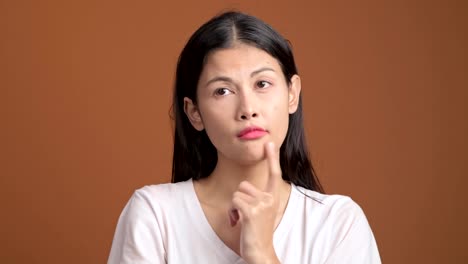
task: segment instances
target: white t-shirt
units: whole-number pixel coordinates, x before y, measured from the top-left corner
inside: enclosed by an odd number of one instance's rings
[[[184,182],[146,186],[136,191],[125,207],[119,219],[108,262],[109,264],[120,263],[161,263],[178,264],[201,263],[205,264],[214,263],[219,264],[246,263],[243,259],[223,243],[211,227],[205,216],[194,189],[192,179]],[[348,197],[339,195],[324,195],[292,184],[290,197],[282,219],[274,233],[274,246],[276,254],[281,262],[294,264],[303,263],[354,263],[358,264],[381,263],[377,246],[373,234],[366,218],[360,207]]]

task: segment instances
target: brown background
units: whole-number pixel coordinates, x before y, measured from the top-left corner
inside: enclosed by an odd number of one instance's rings
[[[468,214],[466,191],[468,171],[467,68],[467,1],[384,1],[277,1],[167,1],[0,1],[1,48],[0,53],[1,120],[0,149],[1,174],[0,263],[106,263],[118,216],[133,191],[144,185],[170,181],[172,150],[171,124],[168,116],[176,60],[186,40],[200,24],[226,8],[237,8],[266,20],[292,42],[303,83],[307,132],[313,160],[328,193],[348,194],[362,206],[372,226],[384,263],[468,263]]]

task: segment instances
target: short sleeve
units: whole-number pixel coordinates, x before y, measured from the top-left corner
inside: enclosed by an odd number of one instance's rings
[[[119,218],[110,253],[108,264],[117,264],[132,263],[136,264],[157,263],[166,263],[165,258],[165,253],[163,241],[156,215],[155,210],[152,206],[147,196],[140,190],[135,192],[125,207]]]
[[[338,216],[342,219],[341,223],[337,228],[341,238],[340,242],[336,246],[331,252],[325,262],[327,264],[345,263],[356,264],[377,264],[381,263],[378,248],[374,236],[364,213],[360,207],[353,201],[350,199],[340,211]]]

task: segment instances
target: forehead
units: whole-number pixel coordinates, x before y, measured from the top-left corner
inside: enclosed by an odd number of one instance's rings
[[[215,50],[207,56],[203,70],[201,75],[201,79],[205,77],[210,77],[214,75],[231,73],[240,74],[242,73],[249,74],[253,71],[261,67],[269,67],[275,70],[277,74],[281,73],[281,68],[277,60],[265,51],[251,45],[241,43],[237,43],[231,47],[224,49]]]

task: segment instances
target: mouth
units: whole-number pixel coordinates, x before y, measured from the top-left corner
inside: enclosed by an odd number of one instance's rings
[[[262,137],[266,134],[269,133],[264,129],[259,127],[253,126],[243,129],[237,136],[241,139],[257,139]]]

